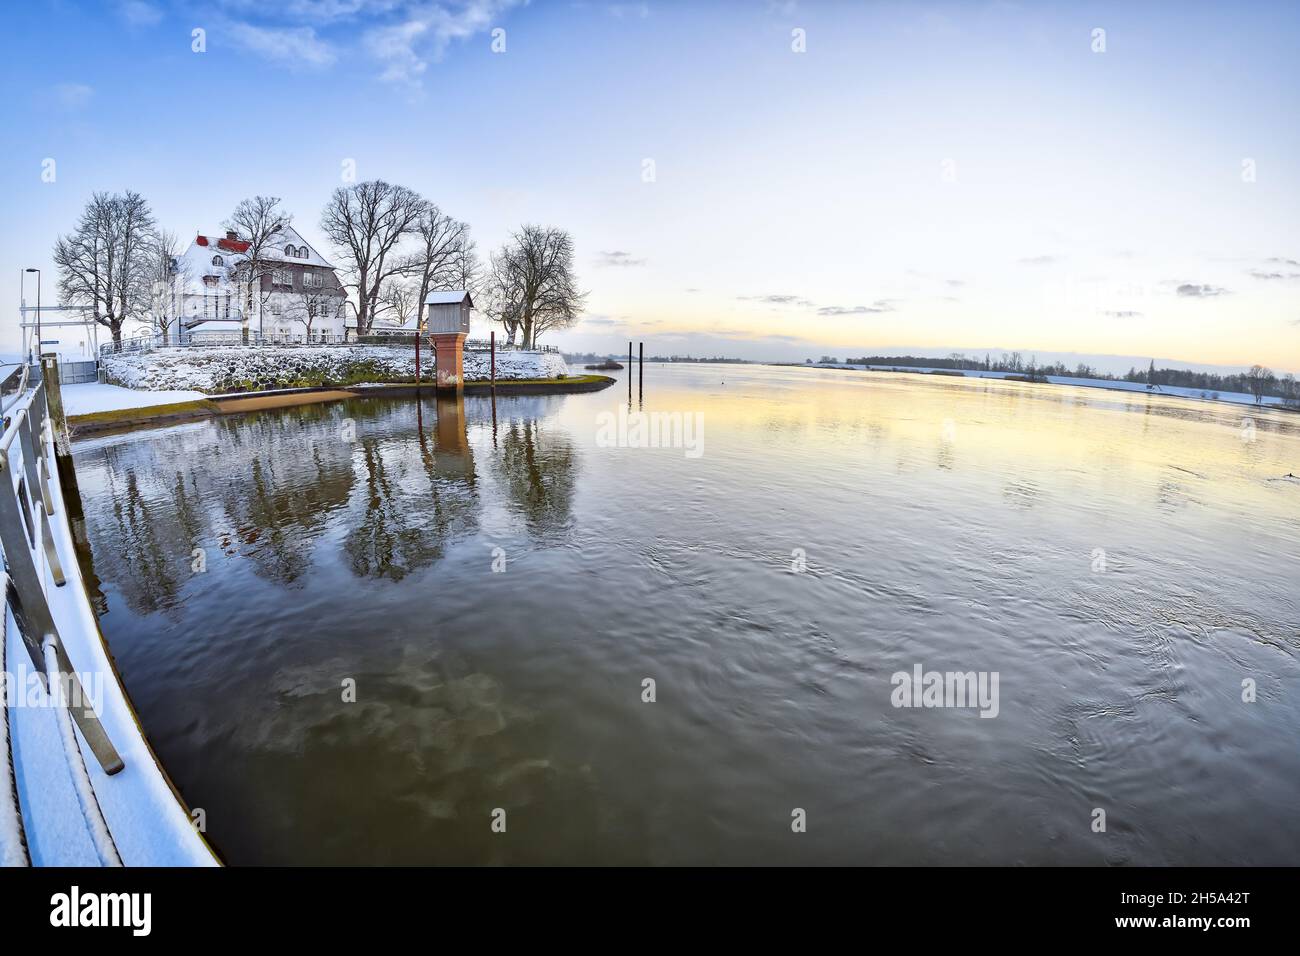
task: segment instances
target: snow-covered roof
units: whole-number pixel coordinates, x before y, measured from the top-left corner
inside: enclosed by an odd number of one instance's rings
[[[469,299],[471,308],[473,308],[473,304],[468,291],[464,290],[454,290],[452,291],[436,291],[428,293],[424,301],[426,305],[431,304],[457,304]]]
[[[177,269],[195,279],[207,276],[225,278],[229,267],[237,263],[246,256],[249,245],[246,241],[228,238],[224,233],[218,236],[199,234],[184,253],[177,258]],[[333,269],[335,266],[318,253],[292,226],[286,226],[264,251],[264,259],[282,261],[286,263]],[[289,256],[286,251],[289,247],[306,255]],[[215,265],[212,260],[219,255],[223,262]]]

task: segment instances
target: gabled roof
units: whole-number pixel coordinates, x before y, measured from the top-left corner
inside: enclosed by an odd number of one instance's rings
[[[183,269],[193,277],[211,276],[226,277],[226,267],[236,263],[246,254],[250,244],[243,240],[199,234],[186,252],[177,258],[177,269]],[[318,253],[292,226],[286,226],[274,240],[267,245],[264,255],[267,260],[280,261],[290,265],[303,265],[332,269],[336,267]],[[290,245],[306,249],[308,254],[305,258],[285,256],[285,248]],[[221,255],[225,261],[219,267],[211,262],[214,255]]]
[[[455,290],[451,291],[436,291],[428,293],[424,301],[426,305],[433,304],[459,304],[469,299],[470,308],[474,307],[468,291],[464,290]]]

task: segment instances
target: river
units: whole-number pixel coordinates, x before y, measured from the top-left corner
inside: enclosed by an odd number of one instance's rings
[[[218,849],[231,864],[846,863],[889,864],[1300,864],[1300,479],[1300,415],[1139,394],[940,376],[730,365],[651,365],[634,411],[660,415],[670,447],[645,447],[624,380],[600,393],[463,400],[361,399],[268,411],[82,440],[75,447],[101,624],[154,748]],[[898,707],[898,677],[918,670],[995,676],[996,706]]]

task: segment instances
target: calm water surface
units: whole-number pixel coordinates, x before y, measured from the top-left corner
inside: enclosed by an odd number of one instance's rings
[[[106,437],[75,446],[104,629],[153,743],[189,804],[206,810],[209,834],[230,863],[795,863],[1300,864],[1300,479],[1300,416],[1114,392],[922,376],[732,366],[647,367],[644,409],[703,414],[703,456],[672,449],[600,447],[597,416],[628,400],[624,383],[597,394],[464,400],[354,400]],[[916,666],[1000,673],[1000,711],[892,708],[890,674]],[[807,833],[791,833],[792,808],[807,810]],[[506,809],[507,833],[490,832],[492,809]],[[1091,832],[1096,807],[1107,810],[1107,833]],[[656,680],[657,702],[642,702],[642,679]],[[1256,681],[1258,701],[1242,703],[1244,679]],[[206,573],[191,571],[197,548],[206,550]],[[341,700],[346,679],[356,680],[356,703]],[[808,570],[791,571],[799,548]]]

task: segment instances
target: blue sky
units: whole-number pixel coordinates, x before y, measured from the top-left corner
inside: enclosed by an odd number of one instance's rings
[[[1191,363],[1263,364],[1300,372],[1300,3],[538,3],[329,0],[171,2],[134,0],[120,4],[38,3],[8,11],[2,53],[5,229],[0,236],[0,294],[14,326],[20,268],[46,268],[46,302],[54,294],[49,250],[93,190],[138,189],[163,223],[183,236],[215,229],[240,199],[258,193],[281,196],[303,234],[328,255],[317,224],[321,207],[350,159],[361,177],[403,182],[470,223],[484,252],[524,221],[560,225],[574,232],[590,312],[580,326],[553,339],[566,347],[618,352],[629,338],[645,339],[648,351],[782,358],[950,348],[1154,356]],[[193,29],[205,30],[206,52],[192,52]],[[505,30],[505,52],[492,52],[492,29]],[[55,159],[56,181],[41,182],[44,160]]]

